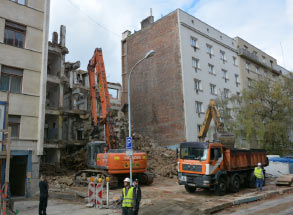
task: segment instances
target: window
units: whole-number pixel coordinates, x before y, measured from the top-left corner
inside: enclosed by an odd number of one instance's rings
[[[225,81],[226,82],[229,80],[227,72],[227,70],[222,69],[222,77]]]
[[[12,0],[12,1],[22,5],[27,5],[27,0]]]
[[[248,78],[247,77],[248,83],[248,87],[252,87],[252,79]]]
[[[20,120],[20,116],[13,115],[9,115],[8,118],[8,126],[11,127],[11,137],[14,138],[18,138],[19,136]]]
[[[264,70],[264,76],[267,77],[268,75],[268,74],[267,70]]]
[[[213,53],[212,46],[208,44],[206,44],[206,46],[207,54],[208,54],[211,59],[213,55]]]
[[[208,64],[208,72],[211,74],[216,75],[215,71],[214,70],[214,66],[212,64]]]
[[[195,52],[197,48],[198,49],[199,49],[197,45],[197,39],[193,37],[191,37],[191,45],[194,49]]]
[[[201,129],[201,125],[199,124],[197,124],[197,128],[198,132],[199,133]]]
[[[196,106],[196,113],[203,113],[204,111],[203,112],[203,107],[202,102],[195,101],[197,102],[195,102]]]
[[[2,68],[0,80],[0,91],[8,91],[12,93],[21,93],[22,83],[23,70],[18,69],[10,67],[2,66]]]
[[[197,92],[201,90],[202,90],[201,81],[202,80],[194,79],[195,87],[196,92]]]
[[[266,63],[266,57],[264,56],[262,56],[262,62],[265,63]]]
[[[237,92],[236,95],[239,96],[240,96],[240,92]]]
[[[210,159],[211,160],[215,160],[215,161],[219,159],[221,156],[221,149],[219,148],[211,148]]]
[[[253,55],[255,55],[256,57],[257,53],[256,51],[255,51],[253,51]]]
[[[250,70],[250,63],[246,62],[245,67],[248,73]]]
[[[216,85],[212,84],[210,84],[210,93],[213,95],[217,95],[216,90]]]
[[[234,55],[233,58],[233,65],[235,65],[236,67],[237,63],[237,59]]]
[[[239,75],[235,74],[235,77],[236,87],[239,87],[240,83],[239,79]]]
[[[248,48],[245,44],[243,47],[247,50],[248,50]]]
[[[273,61],[271,59],[270,62],[271,67],[273,67]]]
[[[229,98],[230,90],[226,88],[224,88],[224,98]]]
[[[9,21],[6,21],[5,25],[4,38],[4,43],[10,45],[15,46],[20,48],[24,48],[25,37],[26,27]]]
[[[220,51],[220,56],[221,62],[222,60],[224,64],[227,60],[226,59],[225,52],[221,50]]]
[[[256,67],[256,73],[259,74],[259,69],[260,68]]]
[[[192,67],[195,69],[196,73],[199,69],[199,59],[193,58],[192,59]]]

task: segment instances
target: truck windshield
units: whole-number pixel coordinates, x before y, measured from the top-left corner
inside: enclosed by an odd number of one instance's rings
[[[189,147],[184,147],[180,149],[180,157],[181,159],[196,160],[206,160],[207,158],[208,153],[208,149],[199,148]]]

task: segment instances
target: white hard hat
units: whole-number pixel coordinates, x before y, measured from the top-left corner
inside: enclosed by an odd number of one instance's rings
[[[258,166],[261,166],[263,164],[259,163],[258,162]]]
[[[125,178],[124,181],[125,182],[129,182],[130,184],[130,179],[129,178]]]

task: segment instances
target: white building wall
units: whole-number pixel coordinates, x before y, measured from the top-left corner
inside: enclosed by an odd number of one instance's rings
[[[185,115],[186,133],[186,141],[197,141],[198,130],[197,125],[201,125],[204,119],[206,110],[210,99],[215,99],[217,96],[210,94],[210,83],[215,85],[219,96],[221,91],[225,88],[230,89],[230,95],[240,92],[240,88],[236,86],[235,74],[239,74],[238,67],[233,64],[233,55],[237,60],[236,45],[235,40],[181,10],[178,10],[180,39],[182,71]],[[199,114],[196,113],[195,101],[203,102],[203,113]],[[199,66],[200,70],[196,72],[192,65],[192,57],[199,59]],[[194,79],[201,80],[201,84],[202,90],[196,93]],[[206,49],[206,44],[212,45],[214,57],[210,58]],[[199,48],[194,51],[194,47],[191,46],[191,37],[197,38],[197,46]],[[208,69],[208,64],[213,64],[216,75],[209,74]],[[228,75],[229,80],[226,83],[222,75],[222,69],[226,70]],[[220,56],[220,50],[224,51],[226,56],[226,62],[221,61]]]

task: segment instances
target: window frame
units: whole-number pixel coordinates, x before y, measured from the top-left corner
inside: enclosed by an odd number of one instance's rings
[[[222,69],[222,74],[226,74],[224,75],[226,76],[222,75],[224,76],[222,77],[225,81],[225,83],[229,80],[228,73],[227,75],[228,71],[224,69]]]
[[[216,73],[214,69],[214,65],[209,63],[208,64],[208,70],[209,74],[216,75]],[[211,67],[211,71],[209,71],[210,69]]]
[[[9,20],[5,20],[4,33],[4,44],[12,46],[19,48],[23,48],[23,49],[25,48],[26,36],[26,30],[27,32],[26,26]],[[5,42],[5,33],[6,29],[12,31],[13,31],[14,35],[13,41],[13,45],[9,44]],[[19,33],[23,34],[24,38],[23,43],[23,47],[16,46],[16,33]],[[25,28],[25,30],[21,30],[20,28],[9,26],[9,23],[15,24],[21,26]]]
[[[190,36],[191,47],[193,47],[195,52],[197,51],[195,50],[199,50],[198,43],[198,39],[192,36]],[[196,44],[193,44],[193,40],[195,43]]]
[[[200,115],[202,112],[203,114],[203,103],[199,101],[195,101],[196,109],[196,113]],[[200,105],[200,111],[198,111],[198,105]]]
[[[8,115],[8,127],[12,127],[12,125],[17,125],[18,131],[17,136],[11,136],[12,139],[19,139],[20,135],[20,131],[21,117],[20,115]],[[17,117],[19,120],[19,122],[9,122],[9,117]]]
[[[19,70],[22,70],[23,73],[23,71],[24,70],[13,67],[6,66],[2,65],[1,68],[0,78],[1,80],[1,76],[4,74],[8,76],[9,76],[9,87],[8,91],[2,90],[0,88],[0,92],[7,92],[15,94],[22,94],[23,78],[23,74],[22,76],[20,75],[10,74],[3,71],[3,67],[11,68]],[[12,77],[20,77],[20,92],[11,92],[11,87]]]
[[[196,69],[195,70],[196,73],[199,69],[200,71],[200,60],[198,58],[192,57],[192,68]],[[194,63],[195,61],[195,66],[193,65]]]
[[[220,59],[223,63],[223,65],[226,61],[227,63],[226,55],[225,51],[221,50],[220,51]]]
[[[224,98],[229,98],[230,94],[230,90],[228,88],[224,88],[223,90]]]
[[[210,93],[213,95],[217,95],[216,89],[216,85],[211,83],[210,84]],[[213,90],[212,91],[212,89],[213,89]]]
[[[23,4],[19,3],[19,0],[11,0],[11,1],[20,5],[27,6],[28,4],[28,0],[23,0],[26,2]]]
[[[194,78],[194,82],[195,86],[194,88],[198,94],[198,91],[202,91],[202,89],[201,80]],[[199,86],[198,87],[198,88],[195,87]]]
[[[237,74],[235,74],[235,79],[236,87],[239,87],[240,86],[239,75]]]
[[[206,52],[209,56],[211,59],[213,55],[214,57],[213,50],[213,46],[207,43],[206,44]]]

